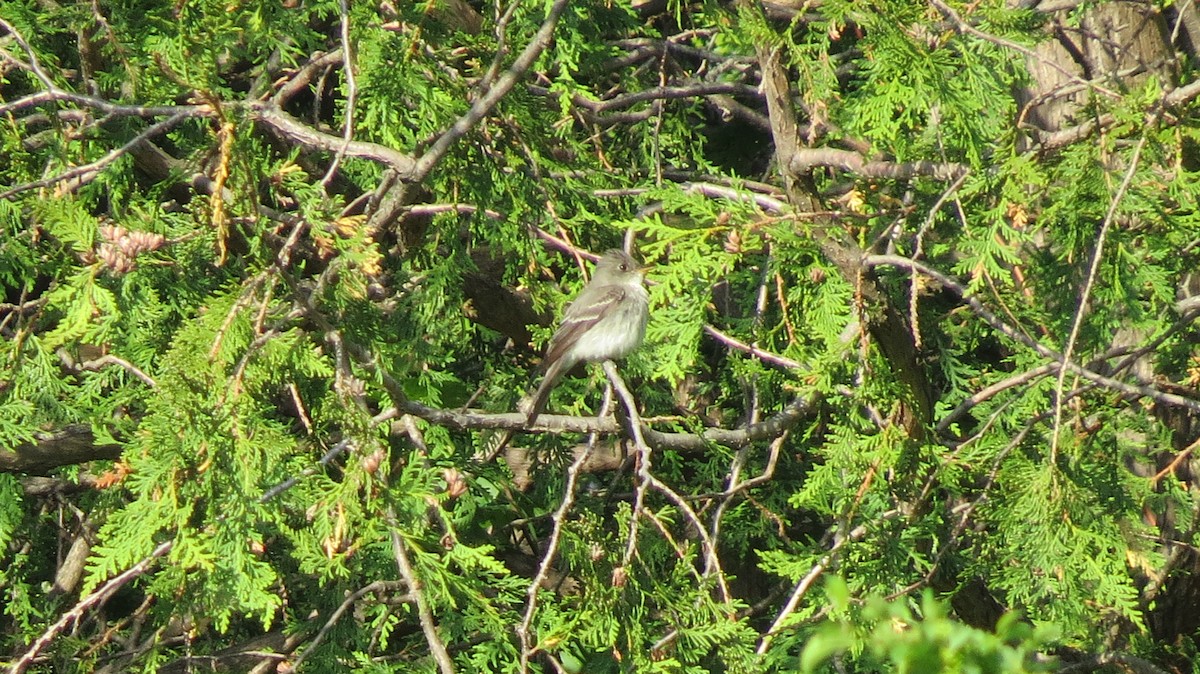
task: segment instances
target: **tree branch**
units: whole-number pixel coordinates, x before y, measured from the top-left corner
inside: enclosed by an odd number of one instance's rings
[[[91,608],[102,603],[124,585],[145,573],[156,560],[169,552],[173,548],[174,539],[162,543],[149,555],[125,571],[110,579],[76,604],[73,608],[62,615],[58,620],[39,636],[29,648],[9,669],[9,674],[23,674],[42,650],[64,629],[72,623],[82,618],[83,614]]]
[[[944,274],[913,260],[895,255],[870,255],[863,259],[863,264],[870,267],[883,266],[893,266],[921,273],[932,278],[957,294],[982,319],[1003,335],[1030,348],[1040,355],[1099,385],[1137,397],[1148,397],[1166,405],[1183,407],[1200,413],[1200,401],[1161,391],[1149,385],[1131,385],[1094,372],[1074,362],[1066,361],[1061,354],[1039,343],[1003,321],[986,307],[978,298],[968,293],[966,287]]]
[[[64,191],[71,192],[95,179],[103,169],[131,151],[131,149],[177,125],[188,116],[183,113],[178,113],[162,121],[151,125],[122,146],[111,151],[101,158],[93,162],[75,167],[56,175],[13,187],[0,193],[0,199],[6,199],[25,191],[46,187],[65,181],[73,181]]]
[[[559,18],[566,7],[568,0],[555,0],[537,33],[507,71],[503,73],[487,91],[475,101],[471,108],[443,133],[415,163],[409,171],[396,171],[396,175],[384,180],[376,191],[367,225],[368,230],[378,230],[398,217],[408,196],[408,189],[394,184],[396,178],[407,183],[421,182],[444,157],[452,145],[467,133],[492,110],[497,103],[506,95],[549,45]]]
[[[271,102],[251,101],[242,104],[253,120],[276,132],[282,138],[308,147],[335,153],[344,150],[345,156],[367,159],[380,163],[399,173],[402,180],[409,181],[415,180],[418,164],[409,155],[376,143],[360,141],[349,141],[345,138],[321,132],[304,124],[281,110]]]
[[[400,534],[394,508],[389,503],[387,510],[389,521],[389,531],[394,556],[400,576],[408,587],[417,607],[418,619],[433,658],[442,674],[455,674],[454,666],[444,643],[437,633],[428,599],[425,595],[423,584],[417,576],[412,566]]]
[[[18,472],[34,474],[43,474],[62,466],[79,464],[95,460],[114,460],[120,457],[123,446],[115,444],[96,444],[90,425],[85,424],[74,424],[52,433],[39,433],[34,442],[21,444],[9,451],[0,450],[0,472]]]
[[[311,641],[305,645],[305,650],[289,662],[288,672],[299,672],[300,666],[324,639],[348,609],[367,594],[388,592],[398,590],[401,584],[397,581],[384,581],[380,580],[371,583],[348,595],[341,605],[331,613],[329,617]],[[416,599],[410,592],[395,599],[404,602],[411,602]]]
[[[599,434],[593,433],[583,451],[578,453],[575,459],[568,468],[563,496],[552,518],[553,528],[537,570],[526,591],[526,606],[522,620],[516,629],[521,648],[518,672],[528,672],[529,659],[536,652],[532,626],[537,606],[537,595],[547,577],[558,552],[559,544],[567,516],[574,502],[578,477],[596,445]],[[606,417],[611,403],[611,396],[607,396],[599,412],[600,417]]]
[[[824,226],[817,229],[817,242],[822,252],[838,269],[846,281],[858,289],[866,325],[907,394],[901,398],[900,417],[908,436],[919,439],[923,437],[932,415],[934,396],[933,388],[919,359],[911,331],[903,317],[861,265],[863,250],[832,227]],[[761,41],[756,45],[775,146],[775,158],[784,180],[785,189],[793,208],[807,208],[813,212],[822,210],[810,174],[793,169],[804,164],[801,138],[799,134],[789,77],[783,62],[782,45]],[[743,0],[760,19],[762,8],[749,0]]]
[[[1092,289],[1096,281],[1107,235],[1119,205],[1130,185],[1148,137],[1144,132],[1130,158],[1128,168],[1116,192],[1113,196],[1108,210],[1097,235],[1097,241],[1072,322],[1070,331],[1063,349],[1062,362],[1070,362],[1088,305]],[[1054,404],[1054,420],[1052,430],[1050,454],[1050,463],[1054,465],[1057,455],[1062,413],[1062,397],[1066,374],[1066,368],[1060,368],[1056,380]]]
[[[794,153],[787,165],[788,170],[797,174],[804,174],[817,167],[828,167],[841,169],[867,178],[907,180],[917,177],[925,176],[944,181],[955,181],[969,172],[969,168],[963,164],[920,161],[900,163],[865,159],[862,155],[856,152],[831,148],[801,148]]]
[[[557,0],[551,5],[544,21],[534,37],[506,72],[498,78],[493,86],[472,105],[470,109],[437,139],[418,161],[414,171],[413,181],[421,181],[440,162],[451,146],[469,131],[490,112],[495,105],[514,87],[517,82],[533,65],[536,60],[549,45],[559,18],[568,4],[568,0]]]

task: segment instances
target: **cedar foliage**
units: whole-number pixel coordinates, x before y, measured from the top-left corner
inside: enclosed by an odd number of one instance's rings
[[[15,671],[480,671],[487,672],[1038,671],[1074,663],[1083,672],[1106,663],[1195,672],[1196,492],[1191,465],[1200,363],[1186,291],[1198,252],[1195,110],[1187,8],[1136,5],[1164,35],[1183,32],[1169,64],[1065,78],[1074,106],[1055,129],[1029,123],[1019,91],[1042,102],[1029,56],[1057,34],[1081,34],[1112,1],[1048,13],[998,2],[645,3],[569,3],[528,72],[425,171],[411,167],[515,67],[555,3],[340,3],[330,0],[65,3],[1,0],[0,133],[0,368],[0,661]],[[567,474],[583,435],[552,427],[516,435],[517,453],[480,461],[528,385],[557,315],[586,279],[575,253],[618,246],[628,231],[654,272],[647,344],[620,366],[640,406],[654,445],[648,472],[623,431],[600,438],[610,461]],[[550,399],[553,412],[588,417],[599,408],[605,380],[597,374],[566,379]],[[689,435],[782,418],[748,444]],[[129,568],[137,572],[62,629],[55,621]],[[521,640],[537,566],[552,565]],[[67,573],[74,543],[87,552],[81,579]],[[401,198],[399,217],[380,216],[387,195]],[[769,75],[791,88],[773,101]],[[791,153],[785,120],[800,125]]]

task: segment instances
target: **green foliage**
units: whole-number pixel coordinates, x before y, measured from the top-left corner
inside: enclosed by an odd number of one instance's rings
[[[971,628],[951,619],[946,607],[927,591],[916,601],[888,601],[878,596],[871,596],[861,605],[851,605],[849,587],[832,579],[826,589],[836,618],[816,631],[807,643],[799,660],[800,670],[806,672],[837,671],[999,674],[1051,671],[1049,665],[1035,661],[1035,648],[1055,638],[1053,631],[1031,627],[1014,613],[1004,614],[992,632]],[[831,659],[838,663],[836,669],[832,666]]]
[[[3,474],[0,478],[0,493],[4,493],[4,498],[0,500],[0,548],[8,548],[9,543],[21,522],[23,512],[20,494],[20,486],[14,476]]]
[[[302,671],[438,671],[426,630],[435,631],[458,671],[535,672],[1037,672],[1052,653],[1127,651],[1177,669],[1199,650],[1190,631],[1170,632],[1174,585],[1195,581],[1178,552],[1195,548],[1196,493],[1191,466],[1158,474],[1193,437],[1198,367],[1194,323],[1175,304],[1200,250],[1199,128],[1192,101],[1163,108],[1164,73],[1080,86],[1071,123],[1098,123],[1073,141],[1044,147],[1018,91],[1039,84],[1025,53],[1045,38],[1046,15],[996,0],[950,7],[906,0],[809,2],[795,17],[772,5],[672,2],[652,16],[630,3],[570,3],[533,67],[415,184],[378,158],[384,149],[418,160],[496,85],[536,35],[551,3],[345,3],[329,0],[58,3],[0,0],[0,17],[21,34],[62,96],[51,102],[20,41],[5,31],[0,88],[0,242],[0,461],[19,464],[0,473],[0,666],[14,662],[79,600],[133,567],[137,576],[51,641],[33,671],[241,669],[240,651],[279,652]],[[582,254],[620,245],[627,234],[652,267],[647,342],[620,367],[653,429],[708,439],[656,447],[649,460],[606,436],[568,496],[566,474],[584,435],[519,432],[501,458],[481,460],[497,420],[530,386],[555,321],[588,277]],[[774,162],[781,102],[765,100],[762,55],[784,65],[803,150],[848,152],[891,173],[828,163],[783,181]],[[604,383],[593,371],[556,387],[549,411],[592,417]],[[898,264],[856,265],[876,253],[914,258],[958,283],[944,287]],[[139,137],[168,116],[123,106],[172,106],[184,116],[168,132]],[[403,194],[406,211],[394,223],[372,221],[382,197]],[[75,540],[90,545],[80,581],[61,577]],[[1054,366],[1082,309],[1072,362],[1060,388]],[[31,446],[50,449],[52,467],[21,468]],[[928,418],[914,412],[914,376],[932,399]],[[750,443],[717,432],[764,420]],[[1074,30],[1101,1],[1054,22]],[[275,105],[295,124],[283,129],[260,116]],[[1179,83],[1195,80],[1188,61],[1174,58]],[[1107,218],[1097,274],[1087,275]],[[67,429],[85,448],[53,443]],[[353,63],[342,63],[344,18]],[[164,557],[137,567],[165,543]]]

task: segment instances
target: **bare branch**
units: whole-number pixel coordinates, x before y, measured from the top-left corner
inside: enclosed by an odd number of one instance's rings
[[[101,111],[114,116],[137,117],[163,117],[181,114],[190,117],[206,117],[214,114],[211,105],[187,105],[153,106],[127,105],[117,104],[101,98],[69,92],[51,84],[46,91],[37,92],[0,106],[0,116],[20,109],[51,102],[64,102]]]
[[[375,593],[390,592],[399,589],[401,584],[396,581],[375,581],[348,595],[341,605],[332,613],[318,632],[306,646],[304,650],[289,663],[289,672],[299,671],[301,665],[323,640],[349,608],[368,594]],[[415,597],[409,593],[396,598],[399,602],[413,602]]]
[[[1058,670],[1060,674],[1083,674],[1101,670],[1107,665],[1118,665],[1122,670],[1138,674],[1168,674],[1166,670],[1160,668],[1150,661],[1128,654],[1109,652],[1094,656],[1085,661],[1066,666]]]
[[[940,434],[946,432],[953,423],[974,407],[991,398],[1005,390],[1015,387],[1057,371],[1060,367],[1058,363],[1048,363],[1035,368],[1012,376],[984,388],[972,395],[961,403],[939,420],[936,429]]]
[[[347,156],[368,159],[385,165],[398,172],[403,180],[412,180],[417,170],[417,163],[408,155],[380,144],[360,141],[347,141],[343,138],[324,133],[310,127],[284,112],[272,103],[254,101],[243,104],[253,119],[271,129],[285,139],[310,147],[335,153],[341,151]]]
[[[169,552],[173,548],[174,540],[168,540],[157,547],[151,554],[120,574],[111,578],[80,601],[51,625],[9,669],[9,674],[22,674],[33,662],[41,651],[63,630],[71,624],[82,618],[83,614],[91,608],[102,603],[124,585],[145,573],[156,560]]]
[[[714,327],[706,324],[703,330],[719,342],[735,350],[742,351],[770,365],[784,369],[801,369],[802,365],[797,361],[765,351],[755,346],[747,344],[733,337],[726,334]]]
[[[688,502],[651,472],[651,449],[643,435],[641,420],[634,400],[612,361],[604,361],[603,365],[604,371],[626,410],[629,424],[628,429],[638,455],[637,475],[639,479],[660,493],[676,506],[693,527],[701,541],[702,549],[706,559],[706,567],[714,579],[721,594],[721,601],[728,603],[731,597],[717,551],[716,545],[697,514]],[[630,515],[635,521],[640,515],[636,511]]]
[[[317,53],[289,79],[279,88],[271,99],[276,106],[282,106],[292,98],[309,86],[317,73],[343,62],[344,54],[340,51],[332,51],[325,53]]]
[[[101,158],[93,162],[72,168],[59,174],[47,178],[16,186],[0,193],[0,199],[6,199],[25,191],[46,187],[65,181],[71,181],[70,185],[66,186],[65,191],[74,191],[97,177],[103,169],[131,151],[131,149],[152,138],[172,128],[189,117],[183,113],[178,113],[166,119],[150,126],[122,146],[111,151]]]
[[[1077,125],[1046,134],[1039,135],[1038,140],[1037,151],[1043,153],[1054,151],[1080,141],[1101,129],[1106,129],[1117,123],[1117,119],[1112,113],[1104,113],[1089,118]],[[1192,102],[1200,93],[1200,79],[1172,90],[1162,97],[1160,106],[1164,109],[1174,109]]]
[[[156,381],[139,368],[127,361],[111,354],[107,354],[99,358],[78,364],[79,369],[83,370],[96,371],[110,365],[116,365],[124,369],[154,390],[158,387]]]
[[[727,186],[696,182],[691,182],[686,184],[686,189],[689,193],[700,194],[710,198],[719,198],[742,203],[749,202],[753,203],[759,208],[769,213],[785,213],[788,209],[788,205],[782,200],[773,196],[752,191],[737,189]]]
[[[927,161],[917,161],[900,163],[865,159],[862,155],[856,152],[831,148],[798,148],[788,164],[788,170],[797,174],[804,174],[819,166],[842,169],[863,177],[904,180],[924,176],[944,181],[956,181],[970,170],[964,165],[953,163],[939,163]]]
[[[983,40],[1015,51],[1029,58],[1040,61],[1059,72],[1069,79],[1088,88],[1105,94],[1113,98],[1119,98],[1119,94],[1077,75],[1053,60],[1043,58],[1035,51],[1018,43],[981,31],[968,23],[950,7],[940,0],[930,0],[930,4],[952,23],[957,31],[962,34],[968,34]]]
[[[440,162],[451,146],[469,131],[490,112],[495,105],[506,95],[549,45],[559,19],[569,0],[556,0],[549,8],[546,18],[534,37],[505,73],[500,76],[492,87],[474,103],[468,112],[461,117],[434,142],[426,153],[418,160],[413,172],[412,181],[421,181]]]
[[[32,476],[21,479],[23,494],[27,497],[43,497],[62,494],[67,494],[96,489],[98,483],[95,475],[85,472],[80,472],[74,480],[65,479],[54,477]]]
[[[552,531],[536,573],[526,591],[527,598],[525,612],[521,622],[516,629],[517,635],[521,645],[521,651],[518,672],[528,672],[529,659],[535,652],[535,644],[533,640],[532,626],[537,604],[537,593],[548,576],[552,564],[557,555],[559,543],[566,518],[574,502],[578,477],[596,445],[599,435],[594,433],[589,440],[584,451],[579,452],[567,471],[563,496],[552,518]],[[611,403],[611,396],[607,396],[598,415],[602,417],[606,416]]]
[[[574,95],[571,100],[574,105],[597,115],[624,109],[643,102],[699,97],[719,94],[761,97],[760,93],[756,87],[736,82],[699,82],[684,85],[661,86],[626,94],[605,100],[595,101],[578,94]],[[539,95],[552,96],[557,95],[544,87],[530,86],[531,92]]]
[[[760,640],[757,650],[758,655],[764,655],[774,637],[781,632],[789,618],[813,584],[826,570],[836,563],[842,548],[848,543],[862,538],[868,531],[867,522],[859,525],[844,535],[838,536],[829,550],[796,584],[791,594],[767,631]],[[879,522],[900,516],[900,511],[892,510],[879,515]]]
[[[480,213],[493,220],[503,220],[504,216],[500,213],[494,210],[473,205],[467,204],[417,204],[409,207],[408,212],[412,214],[431,215],[448,212],[467,213],[467,214]]]
[[[357,99],[357,82],[354,72],[354,63],[350,45],[350,20],[347,0],[340,0],[340,39],[343,57],[343,69],[347,92],[344,111],[343,134],[343,142],[321,181],[321,185],[326,189],[332,180],[353,137],[355,104]]]
[[[613,419],[542,414],[534,424],[526,426],[526,416],[518,412],[495,414],[476,411],[460,411],[435,408],[404,398],[397,398],[388,380],[393,378],[385,374],[385,386],[399,410],[438,425],[460,430],[473,429],[509,429],[548,433],[584,433],[597,432],[611,434],[618,432],[619,427]],[[735,429],[709,428],[698,434],[662,432],[645,427],[641,429],[648,443],[655,448],[689,451],[700,450],[711,444],[718,444],[733,448],[738,448],[752,442],[773,439],[792,426],[814,409],[817,399],[816,395],[798,397],[773,416],[764,421]]]

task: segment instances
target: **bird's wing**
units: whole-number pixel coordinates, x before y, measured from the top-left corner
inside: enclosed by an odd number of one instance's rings
[[[579,297],[565,309],[562,322],[552,338],[543,362],[543,367],[559,361],[566,351],[578,340],[579,336],[588,330],[610,313],[625,299],[626,289],[616,286],[610,286],[598,297],[593,301],[580,302],[588,298]]]

